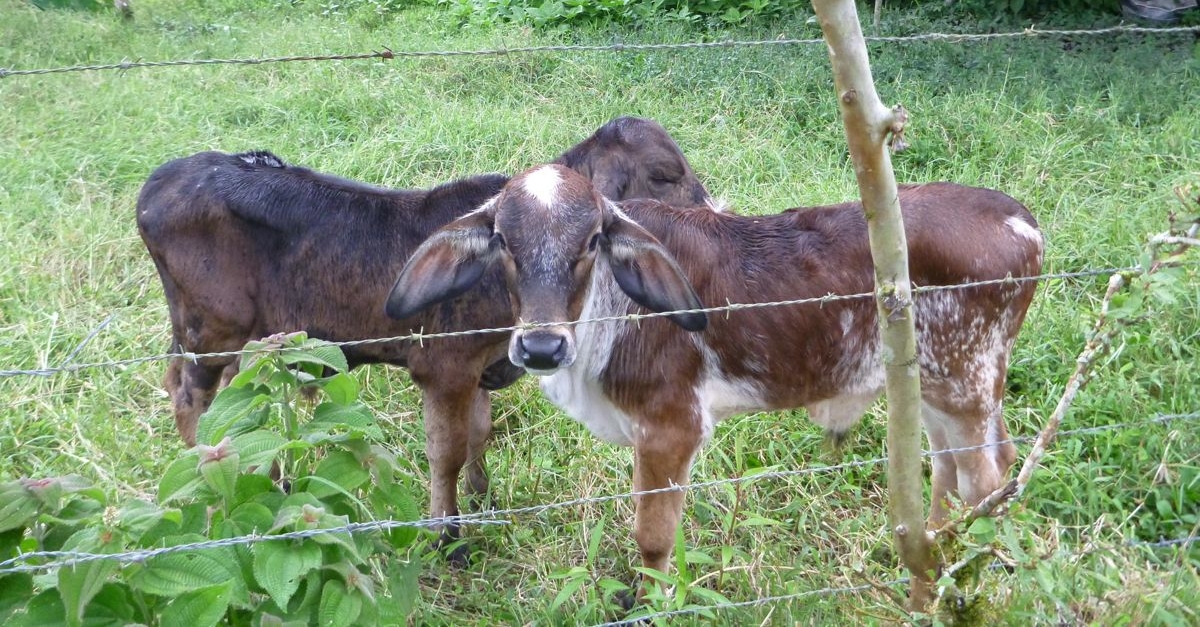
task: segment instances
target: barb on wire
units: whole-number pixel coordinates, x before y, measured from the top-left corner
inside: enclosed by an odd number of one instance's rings
[[[766,40],[728,40],[709,42],[656,43],[619,43],[599,45],[548,45],[474,50],[398,51],[385,47],[381,50],[367,53],[284,56],[256,58],[194,59],[154,61],[124,61],[117,63],[26,69],[0,68],[0,78],[75,72],[112,70],[125,71],[134,68],[222,65],[255,65],[293,62],[472,56],[496,56],[553,52],[629,52],[785,45],[800,45],[823,44],[825,40],[818,38],[779,38]],[[1007,39],[1046,37],[1095,36],[1125,33],[1161,35],[1181,33],[1200,33],[1200,26],[1146,27],[1119,25],[1100,29],[1042,30],[1031,27],[1019,31],[975,34],[934,33],[900,36],[884,36],[866,37],[867,42],[896,43],[909,43],[939,41],[953,43]]]
[[[331,346],[346,347],[398,342],[418,342],[470,335],[504,333],[547,325],[570,326],[619,321],[639,323],[641,320],[690,313],[717,313],[769,307],[832,303],[841,301],[872,298],[876,295],[871,292],[843,295],[828,294],[823,296],[771,302],[736,303],[697,309],[603,317],[562,323],[528,323],[503,327],[435,333],[418,332],[390,337],[326,342]],[[206,353],[170,353],[101,362],[72,364],[34,369],[0,369],[0,379],[21,376],[48,376],[98,368],[117,368],[177,358],[192,361],[243,356],[251,353],[266,351],[286,352],[300,349],[289,347],[271,347],[253,351],[241,350]],[[929,292],[967,289],[993,285],[1090,277],[1137,270],[1136,266],[1118,268],[1107,268],[1043,274],[1024,277],[1007,277],[959,284],[915,287],[913,292],[917,294]]]
[[[509,524],[512,518],[538,515],[545,512],[633,498],[658,493],[702,490],[725,485],[741,484],[771,479],[795,477],[839,471],[885,463],[889,459],[885,456],[833,465],[775,471],[653,489],[574,499],[525,507],[485,511],[446,517],[436,517],[414,521],[376,521],[351,524],[335,528],[303,530],[275,535],[252,534],[243,536],[120,553],[103,554],[62,551],[30,552],[0,562],[0,575],[22,572],[37,572],[99,560],[113,560],[122,563],[141,562],[162,554],[249,544],[258,542],[307,538],[325,534],[370,532],[402,527],[429,528],[450,525],[496,525]],[[1181,414],[1165,414],[1144,420],[1074,429],[1060,432],[1059,437],[1088,434],[1180,420],[1200,420],[1200,412]],[[942,454],[971,451],[1011,443],[1033,442],[1035,436],[1021,436],[987,444],[922,452],[927,457]],[[27,563],[39,559],[55,560],[39,564]]]
[[[1172,539],[1162,539],[1158,541],[1130,541],[1126,544],[1130,546],[1154,548],[1161,548],[1172,547],[1182,545],[1200,544],[1200,536],[1194,536]]]

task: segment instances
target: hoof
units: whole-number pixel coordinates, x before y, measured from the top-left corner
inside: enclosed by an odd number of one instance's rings
[[[455,540],[457,541],[442,545],[441,550],[445,555],[447,562],[452,568],[461,569],[465,569],[470,567],[472,562],[472,554],[469,544],[466,540]]]

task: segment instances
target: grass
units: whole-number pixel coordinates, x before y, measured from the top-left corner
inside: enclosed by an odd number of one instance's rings
[[[0,78],[0,369],[56,366],[95,329],[101,329],[73,359],[82,363],[166,352],[169,328],[160,285],[134,228],[133,209],[138,189],[154,166],[201,149],[271,149],[293,163],[394,187],[426,186],[476,172],[518,170],[556,155],[617,114],[655,117],[672,132],[710,188],[746,214],[840,201],[856,195],[823,46],[772,46],[680,51],[549,54],[147,69]],[[880,96],[909,108],[911,149],[893,159],[901,181],[949,180],[1001,189],[1028,204],[1048,236],[1047,271],[1130,265],[1147,233],[1163,230],[1174,186],[1200,178],[1200,50],[1190,37],[1123,36],[964,43],[871,44]],[[1007,622],[1191,623],[1200,604],[1197,548],[1154,548],[1126,543],[1196,535],[1200,505],[1200,435],[1193,421],[1067,437],[1048,454],[1015,519],[1015,541],[1031,556],[1016,570],[982,574],[992,612]],[[536,32],[517,26],[461,29],[433,7],[378,14],[365,7],[326,17],[322,3],[139,2],[131,23],[105,13],[42,12],[14,0],[0,0],[0,66],[16,69],[114,61],[357,52],[375,48],[464,50],[535,44],[820,36],[804,19],[715,30],[667,24]],[[694,578],[736,601],[899,577],[886,530],[884,466],[866,466],[693,493],[684,529]],[[460,571],[431,556],[423,567],[419,623],[592,623],[615,618],[598,581],[629,578],[631,503],[618,501],[565,509],[470,533],[478,560]],[[115,494],[151,494],[165,466],[182,452],[160,382],[164,364],[151,363],[56,376],[0,378],[0,479],[81,473]],[[496,395],[496,433],[489,458],[495,507],[517,507],[626,491],[632,456],[595,439],[540,398],[530,380]],[[1078,401],[1064,429],[1133,422],[1161,413],[1200,412],[1200,282],[1187,271],[1173,303],[1156,303],[1149,319],[1129,329]],[[1104,285],[1101,278],[1044,283],[1014,354],[1006,413],[1013,435],[1034,435],[1060,393]],[[694,467],[694,481],[882,456],[883,412],[876,406],[837,457],[821,447],[821,434],[800,411],[742,416],[723,424]],[[418,394],[402,371],[375,367],[357,371],[372,406],[386,417],[397,454],[420,485],[426,474]],[[900,616],[882,593],[811,596],[722,614],[721,620],[777,624],[895,620]],[[981,30],[985,27],[940,7],[884,14],[883,34]],[[555,595],[582,577],[579,589],[553,609]]]

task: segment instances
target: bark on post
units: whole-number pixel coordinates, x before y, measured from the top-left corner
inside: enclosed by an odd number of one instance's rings
[[[921,448],[920,389],[912,292],[908,271],[907,246],[899,205],[897,186],[886,145],[890,135],[899,149],[906,115],[903,108],[889,109],[881,103],[873,84],[865,42],[853,0],[812,0],[828,47],[840,108],[866,216],[876,279],[876,297],[881,327],[888,405],[888,454],[889,516],[900,559],[911,573],[910,610],[923,611],[930,602],[935,565],[930,538],[926,531]]]

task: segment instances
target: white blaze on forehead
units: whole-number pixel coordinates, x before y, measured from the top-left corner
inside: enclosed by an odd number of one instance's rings
[[[537,199],[545,206],[551,206],[558,198],[558,191],[563,179],[558,171],[550,166],[542,166],[527,174],[522,182],[525,192]]]
[[[1005,224],[1018,235],[1030,240],[1041,243],[1042,239],[1041,233],[1034,227],[1018,217],[1012,216],[1005,220]]]

